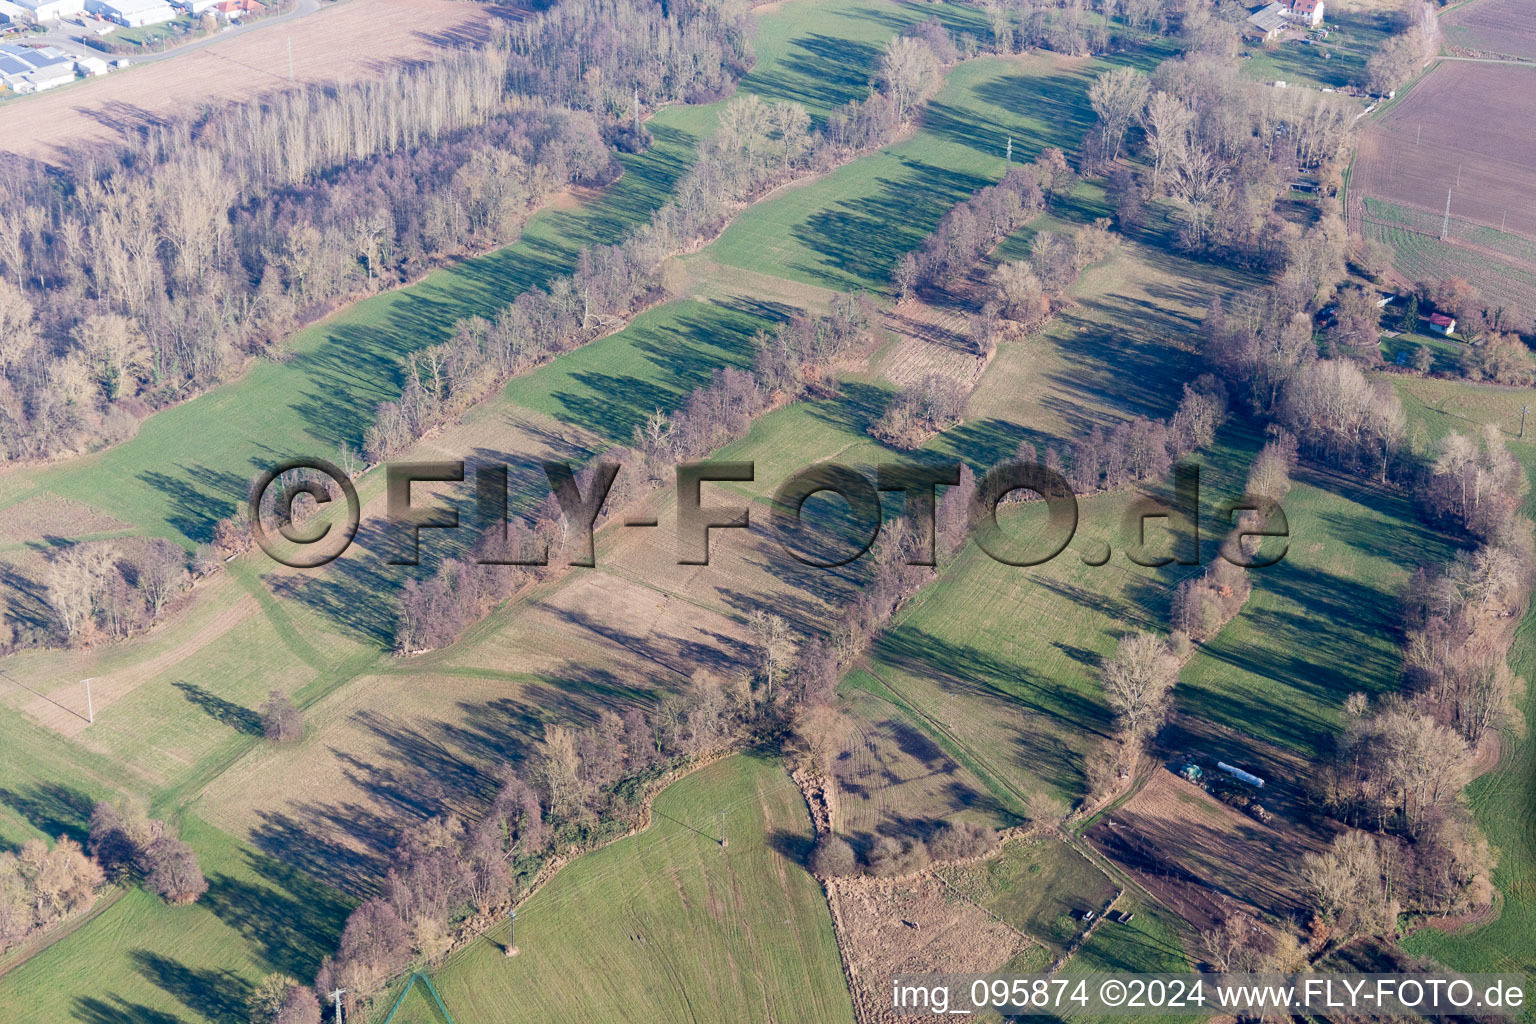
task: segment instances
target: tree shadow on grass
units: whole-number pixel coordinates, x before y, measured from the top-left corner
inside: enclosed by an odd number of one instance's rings
[[[250,709],[224,699],[198,685],[184,681],[176,681],[171,684],[183,692],[187,700],[197,706],[215,720],[242,734],[254,736],[264,735],[261,717]]]
[[[812,852],[815,846],[815,841],[812,837],[783,829],[773,829],[766,838],[767,845],[776,852],[797,865],[808,869]]]
[[[206,465],[182,465],[175,467],[174,473],[148,469],[136,478],[167,499],[170,509],[165,521],[195,543],[211,543],[217,522],[235,513],[246,498],[251,482],[230,472],[212,469]]]
[[[333,952],[352,905],[335,890],[277,859],[246,851],[247,863],[266,884],[255,883],[219,872],[209,877],[209,889],[200,902],[225,923],[239,932],[256,951],[268,968],[303,980],[314,976],[323,958]]]
[[[1074,151],[1095,120],[1087,99],[1090,77],[1081,71],[1047,75],[1008,75],[979,83],[975,91],[978,99],[1001,110],[1028,111],[1031,119],[1042,126],[1038,135],[1027,133],[1015,141],[1014,159],[1034,159],[1044,148],[1054,146],[1068,152]],[[955,132],[954,140],[970,143],[968,127],[963,120],[956,124],[942,123],[934,130]]]
[[[186,1024],[181,1017],[159,1011],[143,1005],[130,1002],[114,995],[104,999],[92,997],[75,997],[70,1019],[87,1024]]]
[[[131,952],[130,957],[139,973],[155,985],[173,996],[198,1015],[221,1024],[243,1024],[247,1019],[247,1002],[253,991],[252,984],[228,969],[210,970],[190,968],[178,961],[141,948]]]
[[[87,837],[90,818],[94,804],[93,799],[82,791],[55,783],[30,783],[23,792],[9,788],[0,788],[0,804],[7,806],[29,822],[32,826],[52,839],[64,836],[83,843]]]
[[[770,101],[800,103],[814,112],[829,111],[854,99],[862,99],[867,95],[882,52],[875,44],[815,33],[796,37],[790,44],[793,52],[773,63],[771,70],[752,72],[742,80],[740,87]],[[817,114],[815,121],[818,126],[825,123],[825,117]]]
[[[1084,787],[1080,753],[1057,734],[1079,737],[1078,747],[1109,736],[1114,728],[1108,708],[1024,663],[1003,661],[975,648],[945,640],[908,622],[882,636],[874,649],[880,661],[911,677],[926,679],[947,692],[959,693],[984,702],[998,701],[1001,708],[1023,712],[1025,725],[1035,716],[1043,720],[1039,728],[1021,728],[1010,751],[1003,752],[1010,767],[1035,775],[1062,792],[1079,793]]]
[[[816,277],[816,283],[835,288],[858,286],[884,289],[899,258],[918,247],[946,211],[984,185],[993,184],[988,179],[887,153],[865,159],[900,159],[901,170],[898,176],[877,178],[877,189],[870,195],[838,203],[819,210],[789,229],[790,236],[818,257],[813,264],[793,268]]]

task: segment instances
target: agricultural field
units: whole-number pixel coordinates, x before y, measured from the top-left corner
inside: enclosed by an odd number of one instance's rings
[[[1442,215],[1364,196],[1363,237],[1386,245],[1392,253],[1392,264],[1404,286],[1454,277],[1464,278],[1476,285],[1492,302],[1506,306],[1520,323],[1536,317],[1536,242],[1526,236],[1505,232],[1453,216],[1448,220]]]
[[[1536,213],[1524,199],[1529,193],[1536,142],[1522,129],[1532,70],[1490,64],[1443,62],[1417,82],[1365,131],[1351,177],[1351,188],[1368,195],[1435,213],[1443,212],[1448,190],[1454,217],[1528,237],[1536,237]]]
[[[597,1022],[699,1018],[738,1021],[853,1021],[826,901],[818,884],[798,863],[813,835],[803,796],[782,770],[767,760],[739,755],[708,766],[669,786],[656,800],[649,827],[566,866],[519,909],[516,927],[517,957],[505,958],[506,925],[463,950],[432,976],[447,1008],[460,1021]],[[436,1023],[422,1000],[420,1012],[401,1013],[395,1024]],[[727,845],[718,842],[723,812]]]
[[[0,104],[0,150],[54,162],[80,145],[114,141],[166,119],[196,112],[204,104],[246,100],[299,85],[341,83],[380,78],[386,71],[429,60],[449,44],[486,38],[496,20],[516,15],[516,8],[457,3],[452,0],[370,0],[328,5],[299,19],[258,27],[224,40],[214,39],[190,50],[43,94]]]
[[[362,476],[363,529],[348,555],[319,571],[285,570],[260,555],[236,558],[156,627],[133,642],[74,651],[30,649],[0,661],[0,851],[37,837],[84,837],[94,800],[139,793],[198,849],[211,889],[197,904],[175,907],[127,886],[49,944],[0,960],[0,1020],[239,1024],[255,984],[271,970],[310,980],[358,901],[388,892],[404,829],[447,814],[478,818],[510,768],[541,784],[554,761],[534,759],[540,737],[687,692],[706,673],[749,687],[759,656],[747,616],[772,610],[798,635],[823,630],[867,578],[864,564],[816,571],[790,560],[769,528],[779,483],[805,464],[832,460],[864,471],[900,459],[963,460],[978,470],[1141,417],[1168,417],[1204,366],[1197,339],[1211,298],[1265,285],[1260,275],[1176,252],[1171,208],[1155,201],[1111,255],[1086,269],[1043,331],[1003,336],[990,360],[961,351],[959,307],[889,302],[889,272],[955,202],[1005,172],[1004,146],[1026,161],[1048,146],[1075,147],[1092,123],[1088,84],[1116,63],[1149,68],[1160,49],[1110,57],[983,57],[958,65],[913,131],[886,148],[783,188],[741,211],[713,243],[665,266],[669,294],[619,329],[517,378],[405,456],[512,464],[517,509],[527,512],[542,484],[541,460],[585,461],[708,384],[715,369],[751,367],[754,335],[799,314],[824,312],[836,290],[868,289],[881,306],[868,346],[834,367],[827,386],[764,414],[711,458],[757,464],[752,481],[708,484],[706,500],[749,507],[753,529],[716,531],[708,566],[677,564],[675,495],[666,487],[646,501],[654,529],[612,523],[596,536],[598,568],[550,571],[439,650],[393,657],[395,605],[406,571],[385,564],[383,473]],[[905,606],[837,687],[825,812],[786,773],[787,720],[748,752],[709,762],[660,787],[628,836],[618,820],[582,823],[606,844],[562,862],[518,907],[515,958],[505,921],[425,969],[459,1022],[683,1020],[876,1021],[882,976],[911,969],[1184,971],[1199,954],[1194,930],[1238,909],[1302,920],[1305,897],[1279,866],[1327,845],[1328,829],[1303,823],[1307,783],[1340,734],[1349,694],[1385,695],[1401,683],[1398,593],[1416,565],[1448,558],[1453,540],[1424,526],[1405,494],[1371,478],[1306,467],[1287,498],[1289,557],[1253,574],[1254,592],[1241,614],[1183,663],[1171,722],[1107,807],[1056,823],[1087,794],[1087,765],[1117,730],[1099,675],[1122,635],[1140,628],[1166,633],[1173,591],[1195,566],[1140,567],[1125,555],[1136,491],[1081,496],[1076,538],[1050,563],[1014,568],[969,545]],[[4,611],[18,621],[48,616],[37,570],[54,546],[81,539],[205,541],[242,498],[252,472],[281,457],[355,447],[376,403],[399,396],[403,358],[572,267],[580,245],[617,240],[670,198],[725,103],[664,108],[649,123],[658,142],[605,191],[566,197],[531,220],[518,243],[353,305],[295,338],[291,355],[144,422],[136,438],[94,456],[0,476],[0,571],[17,595]],[[815,121],[866,90],[886,39],[933,13],[954,31],[985,37],[988,24],[970,5],[800,0],[759,10],[758,63],[740,90],[804,103]],[[1415,932],[1411,947],[1458,965],[1523,968],[1532,920],[1530,815],[1498,815],[1528,794],[1536,741],[1509,735],[1503,767],[1476,784],[1471,802],[1499,847],[1505,916],[1468,935]],[[827,823],[862,856],[883,836],[927,836],[944,820],[1019,827],[992,857],[891,879],[811,877],[818,825]],[[1524,392],[1394,376],[1419,454],[1447,429],[1497,421],[1512,436]],[[960,422],[908,453],[870,433],[894,395],[933,372],[970,388]],[[1217,503],[1239,493],[1264,434],[1240,413],[1199,453],[1205,560],[1226,532]],[[1242,815],[1166,770],[1196,750],[1264,774],[1272,824]],[[1024,258],[1039,231],[1066,233],[1112,213],[1102,182],[1088,179],[999,246],[988,260]],[[276,688],[302,709],[306,735],[290,744],[263,743],[259,703]],[[399,994],[395,1024],[445,1020],[425,989],[398,980],[369,1010],[374,1024]],[[1374,195],[1363,205],[1380,224],[1409,232],[1428,208]],[[1349,12],[1330,62],[1345,70],[1377,22]],[[1466,219],[1467,240],[1516,252],[1529,236]],[[1000,514],[1006,533],[1022,541],[1040,527],[1040,507],[1019,502]],[[420,539],[426,566],[461,550],[465,536],[427,530]],[[1523,676],[1536,677],[1533,617],[1516,652]],[[415,501],[451,495],[468,508],[468,486],[418,488]],[[823,494],[806,512],[840,514]]]
[[[1536,215],[1527,199],[1536,180],[1530,176],[1536,149],[1524,128],[1532,69],[1487,64],[1443,61],[1415,83],[1362,132],[1350,176],[1349,212],[1352,228],[1392,248],[1394,267],[1405,281],[1464,275],[1487,295],[1521,310],[1525,319],[1536,314]],[[1440,243],[1448,200],[1451,221],[1450,246]]]
[[[1461,4],[1441,18],[1442,29],[1449,47],[1473,51],[1479,54],[1495,54],[1536,61],[1536,5],[1530,0],[1478,0],[1474,3]]]

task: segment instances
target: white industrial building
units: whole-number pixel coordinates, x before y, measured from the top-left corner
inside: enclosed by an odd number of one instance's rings
[[[0,44],[0,83],[15,93],[28,94],[43,91],[75,80],[76,75],[74,61],[54,47],[30,48],[13,44]]]
[[[102,58],[90,56],[76,57],[74,62],[76,70],[84,77],[91,77],[108,74],[109,70],[108,62]]]
[[[34,19],[39,22],[55,21],[81,13],[85,8],[85,0],[16,0],[21,6],[33,12]]]
[[[86,10],[129,28],[135,28],[164,23],[174,19],[178,14],[170,5],[160,0],[85,0]]]
[[[208,10],[215,8],[220,0],[170,0],[171,4],[182,11],[192,15],[199,15]]]
[[[10,0],[0,0],[0,24],[16,25],[29,23],[34,19],[30,10],[15,3]]]

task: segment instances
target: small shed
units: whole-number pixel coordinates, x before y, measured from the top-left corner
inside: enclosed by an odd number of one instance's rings
[[[1456,322],[1455,318],[1439,313],[1434,313],[1427,317],[1429,328],[1432,332],[1442,335],[1449,335],[1455,330]]]

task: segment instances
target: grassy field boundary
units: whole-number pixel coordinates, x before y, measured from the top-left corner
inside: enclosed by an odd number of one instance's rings
[[[1015,801],[1010,809],[1027,819],[1026,809],[1028,796],[1000,775],[987,759],[972,749],[955,735],[950,729],[916,706],[899,690],[877,672],[868,661],[860,661],[855,671],[862,671],[874,679],[896,699],[891,699],[865,688],[868,692],[900,710],[918,724],[949,753],[984,781],[1005,804]]]

